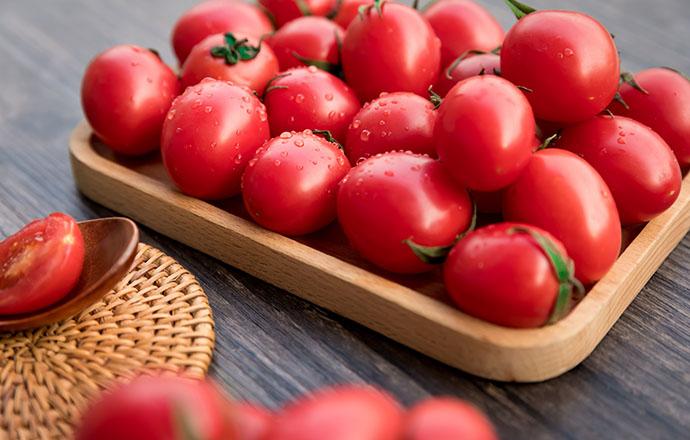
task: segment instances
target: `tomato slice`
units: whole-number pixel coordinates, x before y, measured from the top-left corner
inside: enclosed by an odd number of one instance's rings
[[[55,303],[67,295],[75,286],[80,276],[84,260],[84,241],[76,221],[70,216],[60,213],[54,213],[43,219],[35,220],[16,233],[0,243],[0,315],[17,314],[34,311]]]

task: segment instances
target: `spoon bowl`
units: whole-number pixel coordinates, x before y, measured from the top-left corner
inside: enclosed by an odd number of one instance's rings
[[[0,331],[21,330],[51,324],[74,315],[99,300],[115,286],[130,270],[134,261],[139,240],[139,233],[136,224],[127,218],[113,217],[79,222],[78,224],[84,240],[85,252],[83,269],[76,286],[66,296],[56,303],[37,311],[24,314],[8,315],[0,315]]]

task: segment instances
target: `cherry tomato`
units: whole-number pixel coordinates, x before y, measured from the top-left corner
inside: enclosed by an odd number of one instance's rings
[[[634,224],[647,221],[658,215],[672,205],[679,195],[681,184],[681,171],[671,149],[659,135],[646,126],[631,119],[623,117],[598,116],[592,119],[564,129],[555,146],[572,151],[584,159],[598,171],[611,191],[623,224]]]
[[[484,75],[469,78],[459,83],[451,89],[439,108],[437,121],[434,134],[436,147],[440,160],[456,180],[471,189],[479,191],[494,191],[502,188],[515,181],[529,161],[535,137],[535,125],[533,113],[527,100],[517,88],[506,80],[496,76]]]
[[[76,431],[75,440],[167,440],[185,438],[209,440],[231,440],[238,439],[229,403],[212,383],[177,377],[142,376],[129,383],[120,385],[111,391],[105,393],[93,403],[88,406]]]
[[[535,153],[529,163],[516,182],[505,190],[503,197],[503,213],[506,220],[534,225],[548,232],[562,242],[575,265],[576,277],[586,285],[601,279],[615,262],[621,248],[621,230],[619,216],[609,188],[594,168],[583,159],[571,152],[558,149],[547,149]]]
[[[423,13],[441,42],[441,66],[447,66],[464,53],[471,50],[490,51],[500,46],[504,37],[503,29],[493,16],[483,7],[471,0],[440,0],[430,5]]]
[[[0,315],[18,314],[35,311],[56,303],[72,290],[80,277],[84,260],[84,242],[78,225],[72,217],[61,213],[53,213],[44,219],[34,220],[19,231],[0,242]]]
[[[328,71],[334,71],[340,63],[338,46],[344,37],[344,30],[337,24],[323,17],[306,16],[298,18],[288,23],[278,30],[270,39],[269,43],[279,62],[281,70],[286,70],[290,68],[303,66],[311,62],[318,67]]]
[[[87,68],[82,81],[81,96],[83,110],[94,132],[102,140],[115,152],[128,155],[140,155],[155,150],[159,145],[162,123],[173,100],[179,93],[179,83],[173,71],[161,61],[159,57],[150,50],[130,45],[122,45],[113,47],[95,57]]]
[[[469,56],[463,59],[456,64],[451,63],[447,68],[441,71],[433,90],[442,97],[446,96],[449,90],[457,83],[470,77],[482,74],[493,75],[500,70],[500,56],[490,53],[485,54],[478,54],[473,56]]]
[[[623,84],[620,89],[620,93],[628,108],[614,101],[611,106],[611,110],[616,114],[626,116],[636,120],[650,127],[662,137],[673,150],[680,165],[684,167],[690,164],[690,108],[688,104],[690,100],[690,82],[680,74],[667,68],[654,68],[639,72],[633,77],[637,83],[646,93],[637,90],[628,84]]]
[[[333,18],[334,22],[340,25],[343,29],[347,29],[349,25],[358,14],[360,6],[373,4],[373,0],[341,0],[336,14]]]
[[[399,440],[402,411],[395,400],[383,392],[372,388],[352,385],[323,389],[300,399],[285,407],[277,416],[275,422],[264,440]]]
[[[356,114],[348,128],[346,139],[346,152],[351,162],[355,163],[361,158],[366,158],[376,154],[394,150],[408,150],[415,153],[436,156],[433,138],[434,125],[436,118],[436,112],[432,103],[428,100],[409,92],[398,92],[383,95],[367,104]]]
[[[614,96],[618,88],[620,62],[615,44],[609,32],[598,22],[588,15],[571,11],[539,11],[530,14],[519,20],[506,35],[501,51],[501,74],[516,85],[528,88],[531,92],[526,93],[537,117],[549,121],[572,123],[588,119],[604,110]]]
[[[429,399],[414,406],[405,417],[403,439],[409,440],[499,440],[491,423],[483,413],[470,404],[460,400],[448,397],[442,397]]]
[[[333,221],[336,217],[336,193],[338,184],[351,168],[344,154],[337,145],[313,134],[308,130],[300,133],[285,132],[269,141],[260,148],[245,170],[242,180],[242,192],[245,207],[255,222],[267,229],[287,235],[304,235],[320,229]]]
[[[562,316],[569,305],[573,281],[572,262],[568,257],[563,245],[546,232],[535,227],[511,223],[500,223],[490,225],[471,232],[459,241],[450,252],[444,265],[444,282],[451,299],[461,310],[475,317],[503,326],[525,328],[542,326],[551,319],[556,320]],[[546,247],[558,253],[557,263],[552,262]]]
[[[277,136],[286,131],[301,131],[307,129],[328,130],[339,142],[343,142],[348,125],[360,107],[357,97],[347,85],[340,79],[328,73],[313,66],[290,69],[273,79],[266,91],[264,101],[268,110],[269,121],[272,135]]]
[[[241,403],[233,406],[233,413],[235,416],[235,422],[237,429],[237,440],[263,440],[267,434],[274,420],[274,416],[271,412],[264,408],[259,406],[247,403]]]
[[[344,74],[349,85],[355,90],[362,101],[369,101],[379,96],[381,92],[409,91],[426,97],[428,87],[436,80],[440,66],[440,43],[428,22],[409,6],[382,1],[378,10],[375,6],[370,7],[361,15],[354,19],[348,28],[343,42],[341,54]]]
[[[353,168],[341,183],[337,200],[339,221],[352,246],[366,259],[374,264],[391,272],[404,273],[417,273],[431,270],[435,267],[418,258],[407,243],[408,239],[421,246],[447,246],[452,244],[458,235],[468,229],[472,216],[472,205],[467,192],[456,184],[447,174],[439,162],[424,156],[400,152],[392,152],[370,158]]]
[[[181,78],[182,84],[185,88],[198,83],[204,78],[209,77],[214,79],[230,81],[236,84],[244,85],[255,91],[258,95],[262,94],[266,85],[279,71],[278,61],[272,50],[267,44],[259,43],[252,38],[246,39],[241,35],[229,33],[211,35],[195,46],[190,53],[181,69]]]
[[[209,0],[196,5],[184,13],[176,23],[172,35],[172,44],[180,65],[182,65],[194,46],[209,36],[219,33],[231,32],[250,36],[257,40],[262,36],[273,32],[273,27],[267,16],[256,5],[233,0]]]
[[[291,21],[302,16],[325,16],[334,9],[337,0],[259,0],[259,3],[268,10],[273,17],[276,23],[279,28]]]
[[[241,174],[257,149],[269,138],[269,129],[265,107],[248,88],[207,78],[199,84],[188,88],[173,104],[164,123],[161,149],[164,164],[174,183],[186,194],[203,199],[220,199],[239,194]]]

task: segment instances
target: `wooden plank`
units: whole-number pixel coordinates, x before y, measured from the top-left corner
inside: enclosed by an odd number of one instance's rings
[[[74,176],[78,187],[87,197],[128,216],[162,233],[312,302],[363,324],[389,337],[448,364],[482,377],[506,381],[531,382],[552,378],[574,367],[590,354],[663,261],[690,228],[690,177],[686,178],[678,202],[646,226],[627,248],[610,271],[588,294],[566,318],[553,325],[537,329],[519,330],[505,328],[475,319],[435,299],[343,260],[331,254],[332,248],[324,238],[309,240],[314,247],[263,229],[247,220],[206,202],[186,196],[174,189],[167,179],[161,163],[157,160],[118,162],[107,156],[99,154],[92,144],[90,127],[84,121],[76,127],[70,140],[70,151]],[[432,281],[418,277],[421,288]]]

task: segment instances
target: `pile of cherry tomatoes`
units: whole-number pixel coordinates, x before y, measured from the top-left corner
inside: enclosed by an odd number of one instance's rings
[[[387,393],[371,387],[359,385],[344,385],[323,389],[297,399],[275,413],[255,404],[229,401],[212,382],[173,377],[146,376],[118,386],[95,400],[84,413],[76,431],[76,440],[166,440],[178,439],[199,440],[444,440],[496,440],[497,436],[490,421],[475,407],[461,400],[446,397],[426,399],[406,411]]]
[[[180,77],[151,50],[134,46],[116,46],[97,56],[87,69],[82,87],[83,108],[94,131],[116,153],[138,156],[159,149],[170,178],[184,194],[208,200],[242,196],[248,216],[263,227],[292,237],[312,233],[337,220],[353,248],[367,261],[387,271],[403,274],[427,273],[443,263],[443,278],[451,300],[466,313],[494,323],[514,327],[537,327],[556,320],[568,311],[572,294],[603,278],[620,254],[623,227],[649,221],[672,205],[681,191],[681,168],[690,165],[690,81],[678,72],[663,67],[622,75],[614,37],[595,19],[579,12],[554,10],[537,11],[515,0],[505,0],[518,19],[507,34],[484,8],[469,0],[439,0],[422,10],[385,0],[261,0],[261,7],[231,0],[208,0],[183,14],[171,34]],[[485,225],[475,230],[477,213],[502,214],[502,222]]]

